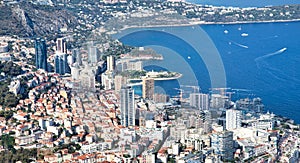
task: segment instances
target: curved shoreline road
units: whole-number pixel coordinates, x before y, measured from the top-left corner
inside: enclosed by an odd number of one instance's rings
[[[177,27],[186,26],[203,25],[221,24],[243,24],[260,23],[274,23],[291,22],[296,22],[300,21],[300,19],[291,19],[289,20],[269,20],[251,21],[246,21],[228,22],[212,22],[200,21],[192,22],[192,21],[187,24],[171,24],[153,25],[140,26],[136,25],[130,26],[126,26],[120,29],[119,30],[119,31],[123,31],[128,29],[145,28],[151,28],[168,27]]]

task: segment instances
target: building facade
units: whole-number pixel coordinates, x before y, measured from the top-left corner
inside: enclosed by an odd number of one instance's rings
[[[67,43],[65,38],[57,38],[56,45],[56,52],[60,53],[64,53],[67,54]]]
[[[154,87],[155,87],[154,83],[154,79],[152,78],[144,78],[142,82],[142,95],[144,99],[146,99],[153,100],[154,98]]]
[[[240,110],[233,109],[230,109],[226,110],[226,130],[230,130],[240,128],[241,126],[241,124],[242,114]]]
[[[116,93],[117,92],[119,92],[123,86],[126,86],[127,82],[127,77],[122,76],[120,75],[116,75],[114,81],[114,85]]]
[[[123,87],[120,91],[120,98],[121,116],[121,125],[126,127],[131,126],[135,126],[135,119],[136,111],[135,107],[134,90],[130,87]]]
[[[64,53],[56,53],[55,56],[55,73],[57,73],[63,75],[67,73],[71,73],[71,71],[67,61],[67,55]]]
[[[98,53],[98,49],[96,47],[92,46],[90,47],[88,47],[88,62],[92,64],[97,63],[99,61],[100,57]]]
[[[213,133],[211,135],[211,148],[213,149],[214,153],[220,156],[222,161],[232,161],[233,159],[234,150],[233,143],[234,145],[233,138],[233,132],[229,131],[225,131],[221,132]]]
[[[115,67],[116,64],[115,63],[115,60],[114,56],[108,56],[107,59],[107,71],[114,72],[115,70],[116,65]]]
[[[36,68],[39,69],[43,69],[47,71],[47,48],[45,40],[39,38],[35,40],[35,48],[36,64]]]
[[[196,93],[191,93],[190,96],[190,105],[199,109],[200,110],[209,110],[209,96],[208,94]]]

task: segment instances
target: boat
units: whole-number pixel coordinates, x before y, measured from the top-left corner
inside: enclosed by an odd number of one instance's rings
[[[224,30],[224,33],[227,34],[229,33],[228,30]]]
[[[241,36],[243,37],[247,37],[249,35],[246,33],[242,33]]]

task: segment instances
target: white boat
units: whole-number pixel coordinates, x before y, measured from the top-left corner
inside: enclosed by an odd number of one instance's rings
[[[230,32],[228,30],[224,30],[224,33],[227,34]]]
[[[246,33],[242,33],[241,36],[246,37],[249,35]]]

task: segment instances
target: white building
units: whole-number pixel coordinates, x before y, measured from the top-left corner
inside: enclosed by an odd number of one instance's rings
[[[103,84],[105,90],[113,89],[114,85],[114,78],[112,73],[109,73],[105,72],[107,73],[103,73],[101,74],[101,78],[102,86]]]
[[[218,94],[213,94],[211,95],[210,106],[212,108],[224,108],[226,104],[229,100],[230,99],[226,96],[225,96]]]
[[[115,70],[115,60],[114,56],[108,56],[107,59],[107,71],[114,72]]]
[[[240,128],[241,126],[241,112],[242,111],[233,109],[229,109],[227,110],[226,111],[226,129],[228,130],[237,129],[235,128]]]
[[[253,124],[253,127],[257,129],[268,130],[273,130],[274,128],[275,123],[274,116],[276,115],[272,114],[271,114],[268,112],[269,113],[260,115],[260,118],[256,120]]]
[[[196,93],[191,93],[190,96],[190,105],[199,109],[200,110],[208,110],[209,108],[209,96],[208,94]]]
[[[9,89],[9,91],[15,94],[16,96],[20,91],[21,87],[20,86],[20,81],[18,80],[14,81],[13,80],[10,84]]]
[[[123,87],[120,91],[120,99],[121,121],[121,125],[125,126],[126,127],[131,126],[135,126],[135,117],[136,111],[135,106],[134,91],[132,88],[128,87]]]

